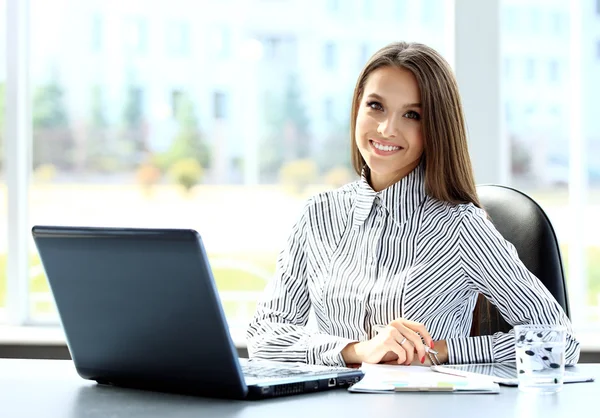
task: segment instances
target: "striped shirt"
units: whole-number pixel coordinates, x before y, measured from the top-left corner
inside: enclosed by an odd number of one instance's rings
[[[480,292],[497,307],[509,324],[563,324],[568,330],[566,353],[567,364],[577,363],[580,344],[573,338],[571,325],[563,310],[545,287],[521,262],[513,245],[506,241],[487,218],[486,213],[472,204],[452,204],[434,199],[425,193],[423,165],[384,191],[374,192],[363,175],[360,180],[333,191],[318,194],[308,201],[277,261],[276,275],[267,287],[247,332],[250,357],[284,361],[293,361],[343,367],[342,349],[351,342],[364,341],[375,336],[374,325],[385,325],[400,317],[424,324],[434,340],[446,340],[450,363],[483,363],[515,360],[514,332],[471,337],[470,332],[477,296]],[[307,326],[310,310],[316,321],[316,328]]]

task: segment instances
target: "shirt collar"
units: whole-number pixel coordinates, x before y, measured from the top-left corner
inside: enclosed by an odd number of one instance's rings
[[[355,227],[362,225],[370,213],[374,202],[377,198],[397,224],[401,225],[406,222],[423,202],[426,196],[425,189],[425,169],[422,162],[409,174],[391,186],[379,192],[375,192],[369,184],[366,175],[366,167],[362,170],[361,178],[358,183],[357,199],[355,204],[354,211],[353,223]]]

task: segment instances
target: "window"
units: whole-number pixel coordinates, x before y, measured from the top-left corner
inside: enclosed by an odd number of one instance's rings
[[[503,62],[504,62],[504,76],[507,80],[508,79],[511,77],[512,69],[512,61],[510,58],[506,57]]]
[[[517,53],[524,58],[524,70],[522,74],[503,75],[502,94],[511,99],[513,113],[507,108],[506,131],[511,143],[511,180],[512,186],[529,194],[541,204],[552,222],[559,240],[568,278],[567,282],[572,311],[578,310],[580,322],[574,323],[575,329],[600,325],[600,301],[598,296],[600,285],[600,243],[597,238],[599,230],[591,227],[573,231],[569,193],[569,187],[579,188],[583,186],[585,199],[579,210],[583,225],[596,225],[593,214],[596,210],[594,198],[600,191],[600,161],[596,156],[600,155],[600,124],[593,110],[597,101],[599,84],[591,67],[598,62],[582,60],[582,75],[570,75],[569,46],[552,49],[552,57],[548,56],[547,37],[564,39],[570,11],[566,3],[560,2],[560,9],[553,9],[549,15],[548,33],[541,37],[524,35],[516,25],[504,25],[501,33],[502,55],[505,60]],[[570,184],[571,149],[573,141],[579,141],[587,161],[582,169],[588,184]],[[502,0],[501,5],[506,17],[510,9],[516,14],[527,12],[528,3]],[[582,117],[582,137],[574,138],[570,113],[573,109]],[[580,109],[571,100],[572,86],[576,76],[581,87],[582,104]],[[583,31],[583,44],[589,44],[591,33]],[[576,278],[570,275],[577,270],[582,272]],[[576,256],[571,253],[574,247],[578,252]],[[577,263],[577,269],[573,270],[573,263]],[[600,45],[598,45],[598,56],[600,59]]]
[[[524,109],[524,112],[526,116],[531,117],[535,114],[536,110],[536,106],[533,104],[528,104],[530,105],[526,105]]]
[[[141,18],[128,18],[125,22],[125,38],[126,46],[130,52],[141,53],[146,52],[147,44],[147,25],[145,20]]]
[[[564,24],[565,16],[559,12],[554,12],[551,16],[551,32],[556,35],[560,35],[563,32],[564,28]]]
[[[171,114],[172,118],[177,118],[180,113],[181,103],[184,94],[182,90],[178,89],[176,89],[171,91]]]
[[[217,19],[207,2],[183,0],[166,17],[150,2],[129,2],[127,7],[114,7],[114,3],[82,0],[63,14],[60,1],[31,0],[31,109],[33,117],[32,172],[29,194],[29,224],[74,224],[96,226],[178,227],[195,228],[202,234],[229,324],[243,328],[254,310],[257,297],[274,273],[278,253],[313,187],[304,185],[303,178],[313,177],[316,189],[328,188],[328,170],[350,165],[350,156],[338,151],[347,145],[348,122],[335,131],[343,133],[332,143],[337,155],[322,162],[330,126],[321,122],[326,115],[336,122],[346,121],[334,113],[352,93],[359,70],[354,66],[340,66],[341,46],[356,40],[353,31],[324,35],[310,20],[282,26],[274,13],[281,13],[281,21],[288,21],[289,8],[273,9],[273,2],[253,2],[256,16],[269,16],[258,26],[243,19]],[[38,255],[31,246],[29,275],[18,279],[31,285],[28,299],[16,301],[21,306],[30,306],[29,321],[57,324],[57,315]],[[5,189],[0,178],[0,301],[4,298],[5,223]],[[318,164],[301,166],[311,171],[293,184],[293,194],[280,177],[281,170],[298,160],[308,160]],[[224,57],[244,56],[248,44],[263,54],[253,68],[222,62]],[[402,29],[405,38],[444,36],[443,27]],[[360,35],[369,53],[398,37],[382,39],[377,32]],[[392,18],[377,23],[382,33],[398,34],[398,21]],[[104,67],[82,72],[83,65],[92,61]],[[326,77],[314,67],[334,69],[335,77]],[[203,25],[194,25],[186,16],[203,16]],[[333,100],[325,116],[323,105],[329,97]],[[197,49],[192,40],[197,38],[205,43]],[[234,239],[222,231],[237,231]],[[278,203],[265,206],[265,197]],[[346,2],[337,0],[340,13]],[[5,42],[0,38],[0,60]],[[288,39],[294,39],[295,47],[289,48]],[[0,80],[2,84],[4,66],[0,66]],[[330,15],[322,24],[333,23]],[[331,88],[319,88],[325,81]],[[142,53],[144,61],[135,60]]]
[[[332,13],[335,13],[339,11],[339,0],[327,0],[326,4],[327,8],[327,12],[328,11]]]
[[[92,18],[91,29],[91,50],[97,52],[101,51],[103,44],[103,21],[102,17],[98,15],[94,15]]]
[[[278,37],[267,37],[264,41],[264,49],[265,57],[270,60],[281,59],[282,39]]]
[[[395,0],[395,15],[399,22],[403,22],[407,20],[408,8],[408,0]]]
[[[421,19],[423,23],[428,26],[432,26],[437,24],[443,22],[444,4],[439,0],[423,0],[420,2],[421,6]]]
[[[525,77],[527,81],[534,81],[535,79],[535,60],[532,58],[527,58],[525,61]]]
[[[226,97],[227,99],[226,93],[220,91],[216,91],[213,96],[214,100],[213,108],[214,106],[214,118],[218,120],[226,119],[227,115],[227,104]]]
[[[541,26],[542,14],[540,9],[534,7],[530,11],[530,23],[531,31],[535,34],[540,34],[541,30]]]
[[[327,123],[331,123],[334,119],[334,108],[333,99],[331,98],[326,98],[324,101],[324,118]]]
[[[553,59],[554,60],[550,60],[548,70],[549,68],[549,80],[552,82],[558,82],[559,80],[559,65],[558,61]]]
[[[329,42],[325,44],[324,53],[324,67],[329,70],[335,70],[337,63],[337,51],[336,46],[333,42]]]
[[[182,57],[187,56],[190,52],[190,41],[189,24],[186,22],[172,22],[167,27],[167,50],[170,55],[176,57]]]
[[[210,35],[210,39],[212,40],[214,53],[217,57],[224,59],[229,58],[231,51],[231,32],[229,28],[220,27],[212,32]]]
[[[6,67],[6,57],[5,53],[6,41],[6,30],[0,30],[0,130],[0,323],[5,321],[5,313],[7,286],[6,255],[7,251],[7,230],[8,226],[7,217],[8,204],[7,195],[7,190],[5,182],[6,175],[5,164],[5,150],[6,146],[5,131],[5,102],[6,82],[4,74],[4,70]],[[0,7],[0,27],[5,29],[5,8]]]
[[[513,120],[513,107],[511,103],[506,103],[505,106],[505,120],[507,124],[507,125],[511,125],[511,124]]]
[[[365,65],[370,57],[369,52],[370,54],[370,49],[368,44],[364,43],[360,46],[359,57],[358,67],[361,68]]]
[[[363,17],[367,19],[371,19],[374,15],[375,10],[376,8],[374,3],[373,0],[362,0],[363,4],[363,8],[362,13]]]
[[[551,105],[548,110],[549,114],[551,118],[559,118],[561,114],[561,109],[559,105]]]
[[[516,30],[518,26],[518,14],[516,9],[512,6],[505,6],[503,15],[504,17],[504,26],[507,30],[512,32]]]

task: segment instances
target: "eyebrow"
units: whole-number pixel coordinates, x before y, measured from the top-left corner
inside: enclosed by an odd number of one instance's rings
[[[409,103],[404,105],[403,108],[408,108],[415,107],[422,108],[421,103],[417,103],[419,102],[415,103]],[[370,93],[367,97],[369,98],[373,98],[380,101],[384,101],[384,99],[379,95],[375,93]]]

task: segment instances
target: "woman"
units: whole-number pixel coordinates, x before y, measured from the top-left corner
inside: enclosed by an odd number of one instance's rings
[[[360,180],[336,190],[317,195],[309,200],[278,260],[276,276],[267,288],[248,330],[248,348],[251,357],[337,366],[366,363],[393,362],[399,364],[426,363],[425,343],[438,351],[440,362],[459,363],[501,362],[515,359],[513,333],[497,333],[492,336],[469,336],[477,297],[481,293],[497,307],[507,322],[513,325],[532,323],[566,325],[568,330],[566,357],[567,364],[575,364],[579,356],[579,344],[572,336],[570,323],[564,312],[544,286],[522,264],[513,246],[497,232],[478,202],[467,145],[462,109],[456,81],[448,64],[437,52],[422,44],[394,43],[378,51],[368,62],[360,75],[354,92],[351,117],[352,159]],[[306,327],[311,307],[315,314],[318,330]]]

